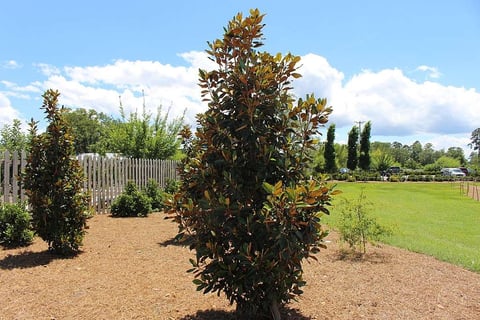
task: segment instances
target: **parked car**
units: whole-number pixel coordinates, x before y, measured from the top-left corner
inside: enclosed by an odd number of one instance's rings
[[[339,172],[343,174],[351,172],[350,171],[350,169],[346,168],[340,168]]]
[[[399,174],[401,172],[401,168],[397,166],[391,166],[388,170],[387,168],[387,173],[388,175],[395,174]]]
[[[465,177],[466,175],[463,171],[458,168],[443,168],[441,171],[443,175],[447,176],[460,177]]]

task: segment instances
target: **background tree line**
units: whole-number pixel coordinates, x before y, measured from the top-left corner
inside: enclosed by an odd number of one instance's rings
[[[470,145],[473,150],[468,160],[465,156],[464,151],[461,147],[451,147],[447,149],[435,150],[432,143],[426,143],[422,145],[418,140],[409,146],[396,141],[391,143],[387,142],[370,142],[371,122],[367,122],[362,130],[357,126],[353,126],[349,132],[347,144],[335,143],[335,123],[329,126],[325,143],[319,144],[313,155],[314,161],[312,170],[316,172],[335,173],[341,170],[361,170],[384,171],[393,166],[399,166],[405,169],[420,170],[434,172],[446,167],[470,167],[478,170],[480,163],[479,158],[480,144],[480,128],[473,131]]]
[[[61,110],[72,131],[74,138],[74,148],[76,154],[93,153],[104,155],[108,153],[118,154],[126,157],[158,159],[175,159],[181,157],[180,142],[177,135],[184,125],[183,116],[169,120],[169,112],[163,112],[162,107],[158,107],[155,114],[146,112],[144,104],[141,113],[137,111],[127,114],[120,103],[120,118],[115,118],[92,109],[71,109],[65,108]],[[18,151],[28,149],[29,134],[23,133],[21,120],[14,119],[12,124],[5,124],[0,130],[0,150]]]
[[[184,124],[183,116],[169,120],[169,112],[163,112],[162,107],[157,108],[156,114],[146,113],[144,104],[141,114],[137,111],[127,114],[120,104],[120,118],[115,118],[92,109],[64,109],[65,116],[72,128],[75,139],[74,145],[76,154],[95,153],[102,155],[109,153],[119,154],[127,157],[161,159],[178,159],[183,156],[178,135]],[[370,142],[371,122],[367,122],[361,131],[358,126],[353,126],[348,135],[348,141],[346,145],[335,142],[335,124],[329,125],[325,143],[319,143],[312,156],[314,160],[312,170],[316,172],[333,173],[338,172],[341,168],[383,171],[392,166],[399,166],[406,169],[419,169],[427,171],[437,171],[444,167],[456,167],[467,166],[479,171],[480,165],[480,127],[472,132],[470,146],[473,150],[467,159],[461,147],[450,147],[446,149],[435,150],[432,143],[426,143],[422,145],[418,140],[410,145],[397,142]],[[9,150],[24,150],[28,148],[29,135],[22,130],[22,122],[15,118],[11,124],[5,124],[0,130],[0,151]]]

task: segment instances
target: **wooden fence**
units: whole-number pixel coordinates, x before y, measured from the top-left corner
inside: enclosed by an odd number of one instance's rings
[[[80,156],[76,158],[85,172],[84,190],[88,191],[91,197],[91,205],[96,212],[101,213],[109,212],[109,209],[112,202],[124,189],[128,181],[134,181],[139,188],[145,187],[148,181],[152,179],[156,181],[160,187],[165,187],[166,183],[170,180],[178,179],[177,170],[177,162],[172,160],[144,159],[137,159],[114,157],[84,156]],[[2,202],[10,203],[26,200],[26,196],[20,180],[19,176],[26,166],[26,152],[9,152],[7,151],[0,154],[1,198]]]

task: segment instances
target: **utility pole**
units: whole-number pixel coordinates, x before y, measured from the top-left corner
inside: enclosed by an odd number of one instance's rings
[[[361,134],[361,127],[364,122],[365,124],[365,121],[353,121],[357,124],[358,124],[359,129],[359,133],[358,138],[360,144]]]

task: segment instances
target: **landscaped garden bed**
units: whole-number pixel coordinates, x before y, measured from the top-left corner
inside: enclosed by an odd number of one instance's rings
[[[234,307],[229,306],[226,299],[215,294],[205,295],[196,291],[196,286],[192,282],[192,275],[185,272],[190,266],[188,259],[194,254],[185,247],[172,242],[178,228],[159,212],[144,218],[115,218],[105,215],[98,215],[89,220],[82,253],[73,258],[60,258],[47,252],[47,244],[38,238],[30,247],[0,251],[0,319],[198,319],[234,319]],[[317,254],[318,262],[306,263],[304,268],[307,285],[298,302],[290,303],[287,310],[283,310],[285,319],[480,319],[480,274],[466,270],[430,257],[385,245],[378,247],[369,247],[366,255],[362,258],[342,255],[338,248],[336,233],[332,233],[328,238],[328,248]]]

